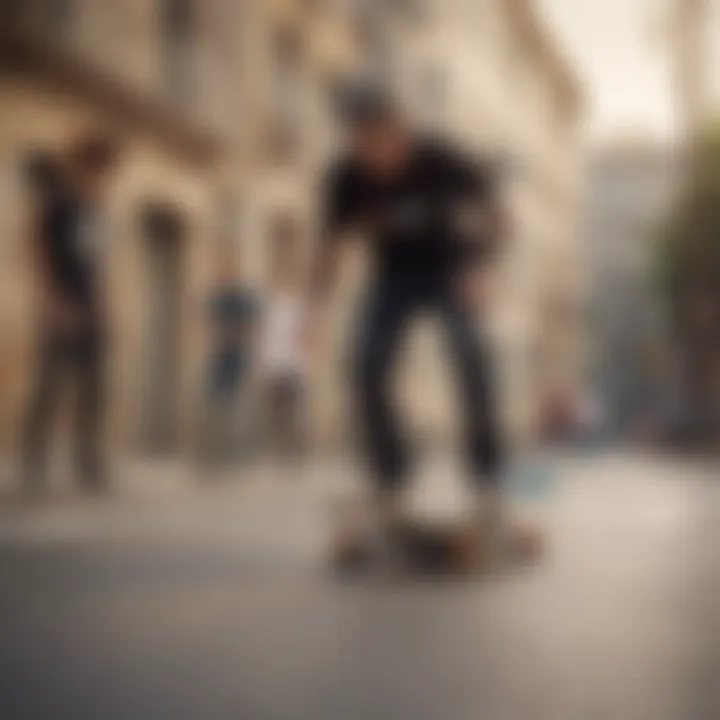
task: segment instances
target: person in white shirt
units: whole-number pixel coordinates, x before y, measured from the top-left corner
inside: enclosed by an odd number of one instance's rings
[[[267,412],[267,425],[266,429],[271,450],[282,455],[296,455],[303,449],[303,400],[305,385],[305,363],[303,297],[300,282],[300,270],[296,251],[298,235],[294,222],[289,218],[285,218],[276,229],[273,237],[270,292],[264,305],[261,356],[263,383],[263,395]]]

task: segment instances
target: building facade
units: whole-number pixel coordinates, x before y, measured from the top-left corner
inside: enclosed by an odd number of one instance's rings
[[[250,3],[231,0],[128,0],[97,3],[93,0],[4,0],[0,4],[0,211],[2,377],[0,389],[0,434],[4,447],[11,448],[31,373],[35,330],[32,274],[28,259],[29,196],[23,175],[23,164],[33,152],[59,153],[81,132],[103,128],[122,138],[122,163],[109,208],[113,231],[108,289],[114,329],[110,389],[110,434],[118,448],[163,451],[192,448],[197,437],[206,342],[203,308],[220,248],[231,242],[254,283],[263,283],[263,237],[276,212],[310,213],[310,174],[314,172],[325,137],[316,130],[329,119],[321,94],[352,62],[352,39],[346,32],[347,14],[318,5],[310,18],[296,2],[277,0]]]
[[[35,148],[57,149],[82,128],[103,124],[118,130],[126,145],[122,171],[111,208],[118,237],[113,252],[111,286],[117,331],[112,378],[113,437],[119,447],[157,449],[192,448],[197,431],[205,342],[202,306],[211,284],[217,248],[234,244],[244,274],[261,292],[267,282],[272,227],[288,215],[298,224],[301,263],[312,254],[316,232],[318,181],[337,140],[327,98],[340,77],[371,70],[392,79],[411,116],[499,163],[511,218],[512,236],[502,259],[494,317],[508,418],[520,436],[532,425],[544,395],[559,388],[572,393],[580,382],[583,354],[580,309],[584,286],[578,224],[581,200],[582,100],[578,85],[529,0],[406,0],[393,2],[325,0],[112,0],[2,0],[0,30],[0,204],[3,208],[0,321],[3,371],[0,390],[0,437],[10,439],[26,388],[32,348],[32,294],[24,264],[26,207],[20,169],[24,153]],[[312,381],[310,422],[317,442],[335,444],[346,440],[351,416],[345,392],[343,355],[355,299],[362,287],[365,262],[359,250],[345,268],[332,309],[333,340]],[[405,395],[421,432],[436,439],[452,433],[452,397],[433,328],[416,333],[405,359]],[[171,214],[174,238],[152,238],[152,217]]]
[[[661,303],[657,288],[658,247],[668,208],[672,203],[678,188],[677,156],[669,150],[645,141],[617,141],[594,154],[590,168],[588,214],[588,236],[591,274],[589,279],[594,360],[591,375],[596,394],[602,399],[606,433],[617,439],[630,439],[652,429],[650,425],[662,421],[663,403],[667,402],[673,373]]]
[[[672,38],[672,53],[675,93],[683,132],[690,135],[698,128],[720,117],[720,0],[676,0],[671,4]]]

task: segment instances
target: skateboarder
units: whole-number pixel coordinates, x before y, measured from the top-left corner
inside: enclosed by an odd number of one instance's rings
[[[476,491],[474,523],[479,541],[492,534],[498,522],[499,486],[503,463],[503,448],[497,413],[487,336],[477,322],[484,301],[489,265],[503,235],[497,190],[490,168],[474,161],[460,150],[440,140],[427,138],[413,130],[390,97],[377,87],[352,87],[341,98],[341,117],[348,136],[347,151],[335,161],[328,174],[324,198],[324,232],[312,282],[311,316],[317,319],[334,277],[343,238],[350,231],[361,233],[370,246],[373,268],[352,358],[352,378],[355,409],[374,483],[370,510],[374,526],[383,538],[404,522],[400,492],[409,476],[410,461],[390,395],[389,380],[395,354],[408,323],[419,312],[431,311],[441,320],[456,380],[459,385],[464,422],[466,471]]]

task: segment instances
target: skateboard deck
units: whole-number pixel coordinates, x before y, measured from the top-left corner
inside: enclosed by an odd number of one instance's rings
[[[502,549],[499,553],[487,543],[483,543],[475,529],[466,524],[450,523],[441,524],[418,520],[405,522],[394,529],[390,542],[392,547],[393,568],[412,575],[427,575],[457,577],[465,577],[484,574],[493,568],[534,564],[543,556],[545,541],[544,536],[538,528],[517,526],[509,529]],[[380,568],[385,561],[382,551],[360,536],[340,532],[332,549],[331,561],[333,569],[344,574],[356,574],[371,573]]]

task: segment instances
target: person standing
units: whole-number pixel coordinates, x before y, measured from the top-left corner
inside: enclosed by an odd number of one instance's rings
[[[429,310],[441,320],[460,393],[464,420],[466,471],[477,493],[476,523],[479,536],[494,532],[498,524],[504,453],[488,337],[477,321],[483,314],[491,260],[503,236],[497,188],[490,168],[443,140],[426,137],[412,129],[390,96],[381,88],[359,85],[345,91],[341,102],[342,120],[348,135],[347,149],[330,168],[324,192],[324,231],[314,271],[309,303],[312,310],[308,331],[317,343],[318,322],[339,261],[342,239],[350,232],[361,233],[370,246],[373,269],[352,354],[352,385],[354,404],[372,479],[370,513],[382,534],[403,522],[404,508],[400,497],[411,470],[411,461],[391,397],[390,374],[399,344],[412,317]]]
[[[236,253],[229,250],[219,252],[215,284],[208,301],[208,318],[211,348],[207,371],[205,445],[206,460],[211,464],[223,464],[236,458],[241,443],[247,439],[247,427],[240,428],[238,424],[245,420],[247,393],[247,385],[251,375],[257,326],[258,303],[254,295],[245,285],[239,275]]]
[[[39,489],[45,481],[48,443],[52,419],[64,387],[70,383],[76,392],[74,426],[74,458],[77,482],[86,490],[96,492],[106,488],[107,478],[102,440],[105,411],[104,376],[107,333],[107,320],[103,276],[109,235],[105,214],[105,203],[118,159],[118,149],[111,138],[100,135],[87,135],[74,142],[70,148],[63,170],[50,189],[39,198],[38,219],[33,238],[35,266],[40,298],[40,327],[36,374],[28,405],[22,451],[22,477],[24,488],[31,490]]]
[[[270,449],[283,457],[295,457],[302,451],[304,442],[303,411],[305,384],[304,300],[299,263],[298,245],[300,238],[294,219],[285,216],[278,224],[272,237],[270,289],[265,306],[263,327],[262,370],[267,423],[266,428]]]

